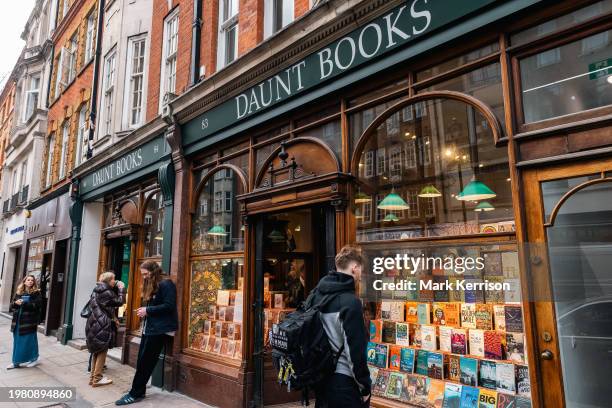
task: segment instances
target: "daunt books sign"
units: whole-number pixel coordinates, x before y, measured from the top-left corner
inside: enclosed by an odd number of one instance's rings
[[[448,1],[440,0],[409,0],[380,17],[346,35],[293,65],[201,115],[184,126],[184,145],[189,145],[238,122],[253,116],[294,96],[308,91],[325,82],[369,61],[414,41],[434,31],[495,2],[495,0]]]

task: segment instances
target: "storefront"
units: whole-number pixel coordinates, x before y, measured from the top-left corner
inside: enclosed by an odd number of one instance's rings
[[[374,284],[366,277],[360,284],[371,340],[368,352],[375,406],[442,405],[442,400],[475,398],[493,405],[552,407],[588,405],[606,406],[605,373],[612,370],[608,357],[610,305],[606,262],[611,260],[609,226],[612,170],[610,116],[612,2],[565,2],[549,6],[521,0],[496,4],[484,1],[444,9],[442,2],[399,4],[396,8],[356,10],[327,32],[335,41],[313,29],[315,53],[297,53],[271,77],[268,68],[216,104],[176,112],[182,124],[180,138],[187,160],[175,190],[182,203],[174,214],[191,214],[176,220],[173,253],[185,262],[174,269],[183,296],[181,342],[175,341],[176,389],[206,402],[223,407],[283,403],[301,397],[278,386],[266,333],[300,302],[333,265],[334,252],[346,243],[362,246],[372,271],[376,257],[451,259],[455,267],[427,263],[414,274],[390,267],[377,278],[387,284],[415,280],[433,283],[419,290],[383,290],[374,299],[367,291]],[[454,280],[458,265],[471,289],[436,289],[435,282]],[[482,264],[463,267],[456,261],[475,258]]]

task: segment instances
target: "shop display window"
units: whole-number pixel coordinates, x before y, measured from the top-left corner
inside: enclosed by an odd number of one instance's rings
[[[164,215],[163,198],[161,193],[155,193],[149,200],[145,210],[143,222],[144,232],[144,258],[157,257],[161,257],[162,255],[164,234]]]
[[[453,70],[462,66],[478,60],[485,57],[493,54],[499,51],[499,42],[495,42],[485,46],[448,60],[429,68],[416,72],[416,81],[419,82],[426,80],[430,78]]]
[[[354,149],[359,139],[367,128],[374,120],[377,117],[383,112],[401,100],[403,98],[394,98],[390,100],[365,109],[352,112],[348,114],[349,128],[352,146]]]
[[[306,130],[296,134],[296,137],[310,137],[322,140],[335,153],[337,157],[341,157],[341,131],[340,120],[337,119],[317,127]]]

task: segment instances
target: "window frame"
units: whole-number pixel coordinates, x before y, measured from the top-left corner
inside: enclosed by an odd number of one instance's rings
[[[68,172],[66,168],[68,163],[68,154],[70,139],[70,119],[66,119],[63,124],[61,129],[62,131],[62,136],[60,148],[60,157],[58,173],[58,179],[61,180],[65,178]]]
[[[100,125],[103,125],[103,136],[111,135],[113,132],[113,122],[115,90],[116,66],[116,59],[117,55],[116,48],[112,48],[106,55],[104,59],[104,71],[102,95],[102,101],[101,105],[103,109],[100,121]]]
[[[95,48],[95,43],[97,27],[96,26],[96,13],[95,8],[88,13],[86,20],[86,31],[83,58],[83,66],[88,63],[92,60],[95,54],[94,50]]]
[[[22,118],[22,122],[25,123],[33,116],[35,111],[38,109],[40,94],[40,74],[33,74],[27,78],[28,87],[24,92],[24,105]],[[36,87],[32,86],[35,79],[38,82]],[[31,98],[35,98],[33,103]]]
[[[179,27],[180,21],[179,8],[177,7],[165,17],[163,24],[163,30],[162,49],[159,88],[159,113],[161,113],[163,108],[165,95],[169,93],[176,93],[176,80],[178,57],[179,33]],[[170,36],[169,32],[173,26],[177,30]],[[176,47],[173,52],[169,55],[169,47]],[[172,87],[168,86],[171,82]]]
[[[221,69],[235,61],[238,57],[239,33],[239,17],[240,9],[238,0],[219,0],[219,15],[218,34],[217,57],[217,70]],[[236,5],[234,14],[226,13],[228,6],[232,6],[235,2]],[[231,35],[232,31],[235,35]],[[231,44],[228,40],[232,40]]]
[[[126,90],[124,99],[123,126],[126,129],[135,129],[142,125],[144,121],[146,105],[147,83],[147,61],[148,57],[147,48],[147,34],[144,33],[128,39],[126,72],[125,85]],[[135,98],[135,84],[138,77],[140,81],[140,85],[139,96],[140,100],[138,108],[138,121],[134,123],[133,116],[135,107],[133,105]],[[137,44],[141,44],[139,50],[141,54],[138,59],[142,59],[141,64],[141,72],[134,73],[135,62],[134,59]]]
[[[78,112],[77,131],[77,136],[75,154],[75,167],[80,165],[85,161],[87,152],[86,145],[88,142],[87,110],[88,108],[86,104],[83,104]]]
[[[76,30],[73,34],[68,41],[66,50],[68,54],[68,63],[67,67],[68,71],[67,82],[67,86],[73,82],[76,78],[77,74],[77,68],[78,62],[77,60],[79,44],[78,45],[79,34],[79,30]]]
[[[53,161],[55,153],[55,148],[56,136],[55,132],[50,135],[47,147],[47,158],[45,180],[45,188],[49,188],[53,182]]]

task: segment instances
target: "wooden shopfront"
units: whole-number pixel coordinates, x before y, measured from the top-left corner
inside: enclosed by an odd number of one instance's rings
[[[345,83],[342,74],[299,95],[288,95],[284,110],[276,106],[258,113],[240,108],[240,95],[249,95],[249,86],[225,95],[226,102],[180,113],[184,173],[177,187],[191,216],[174,229],[186,230],[172,249],[184,260],[178,280],[183,294],[181,343],[175,347],[177,365],[175,383],[177,390],[217,406],[259,406],[300,399],[276,385],[266,342],[266,331],[295,306],[333,265],[333,253],[347,242],[360,245],[370,260],[376,256],[474,257],[483,259],[483,270],[466,272],[467,280],[506,283],[504,291],[391,293],[376,301],[364,297],[364,311],[380,354],[411,348],[420,371],[411,372],[372,360],[373,405],[395,407],[436,401],[462,387],[490,399],[514,400],[518,406],[555,407],[588,405],[605,407],[604,372],[609,369],[609,292],[604,264],[609,258],[608,218],[611,143],[610,116],[612,70],[606,65],[612,48],[609,32],[612,10],[611,1],[541,3],[523,11],[515,1],[516,9],[462,35],[454,34],[418,56],[411,46],[397,48],[394,62],[381,57],[372,71],[349,70],[353,78]],[[434,345],[409,338],[399,346],[390,327],[405,323],[433,333]],[[231,105],[238,109],[234,128],[214,122],[216,110],[231,114]],[[422,269],[417,277],[434,282],[449,275],[442,267]],[[459,308],[459,319],[442,324],[433,309],[450,310]],[[461,309],[479,311],[479,324],[461,320]],[[570,292],[572,303],[562,297],[570,282],[588,287],[580,293]],[[400,271],[384,275],[386,283],[413,278]],[[430,311],[414,322],[406,310],[420,307]],[[457,344],[443,347],[440,326]],[[499,8],[491,7],[469,14],[483,18]],[[399,315],[389,314],[397,301],[405,305]],[[376,11],[363,25],[383,15],[388,9]],[[377,324],[387,328],[385,337],[377,338]],[[572,282],[569,266],[582,272]],[[444,370],[435,369],[436,361],[448,362]],[[580,258],[564,265],[556,259]],[[249,84],[264,83],[265,75]],[[579,322],[595,321],[594,328]],[[477,347],[484,336],[487,347]]]

